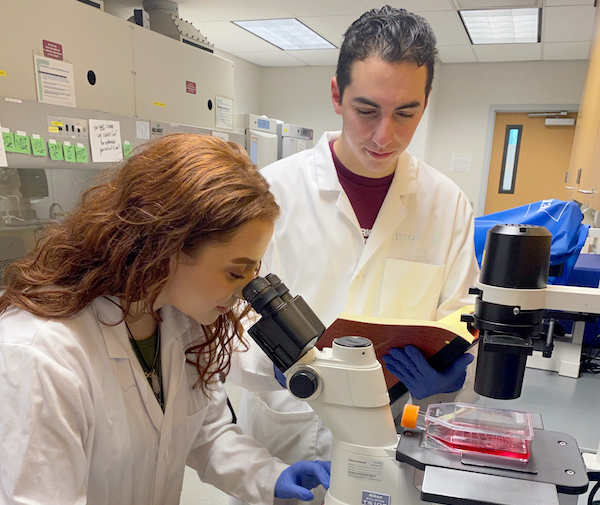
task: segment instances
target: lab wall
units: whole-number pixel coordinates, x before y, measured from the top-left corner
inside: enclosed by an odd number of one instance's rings
[[[215,49],[213,54],[229,60],[234,63],[234,112],[241,114],[249,113],[256,114],[263,114],[260,110],[261,67],[242,59],[232,54]]]
[[[306,66],[304,67],[262,67],[260,93],[261,113],[283,121],[314,129],[314,140],[318,140],[324,131],[341,130],[341,117],[335,114],[331,100],[331,79],[335,72],[335,67],[329,66]]]
[[[571,105],[577,108],[582,94],[587,66],[587,60],[495,63],[438,64],[427,111],[407,151],[422,159],[454,180],[463,190],[473,205],[476,215],[482,214],[485,194],[481,181],[487,181],[488,145],[494,110],[528,110],[555,110],[557,106]],[[325,67],[262,68],[260,75],[260,113],[313,128],[317,139],[324,131],[341,129],[341,118],[334,113],[330,93],[330,81],[335,72],[335,67]],[[470,171],[458,172],[452,170],[452,155],[454,151],[471,153]]]
[[[556,110],[556,106],[573,104],[577,107],[581,98],[588,61],[569,61],[449,64],[441,65],[434,83],[438,91],[435,115],[432,121],[432,139],[428,147],[431,165],[451,177],[463,190],[473,204],[477,216],[482,214],[485,194],[482,182],[487,182],[487,177],[490,137],[494,110]],[[472,160],[470,172],[455,172],[451,170],[452,151],[472,152]]]

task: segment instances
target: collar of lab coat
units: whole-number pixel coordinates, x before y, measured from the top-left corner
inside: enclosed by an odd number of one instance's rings
[[[131,355],[130,350],[129,336],[125,325],[112,326],[122,318],[122,312],[116,304],[120,303],[118,297],[112,296],[99,298],[93,303],[96,307],[98,318],[102,325],[109,325],[114,330],[108,332],[103,330],[104,338],[109,358],[114,359],[123,358],[130,359]],[[187,330],[190,325],[189,318],[173,307],[166,306],[161,309],[161,314],[163,318],[161,325],[161,336],[164,347],[169,341],[178,339]]]
[[[335,170],[330,170],[334,164],[333,159],[329,145],[329,141],[340,138],[341,132],[325,132],[319,140],[314,151],[316,173],[319,189],[325,191],[335,191],[340,192],[342,188]],[[418,160],[405,151],[399,157],[397,163],[393,180],[389,190],[392,194],[401,195],[405,195],[416,193],[417,189],[417,176]]]
[[[130,364],[132,376],[136,383],[138,390],[152,423],[158,431],[162,431],[163,421],[171,419],[173,415],[173,401],[180,386],[184,373],[185,359],[184,342],[179,343],[180,351],[172,348],[178,345],[178,341],[191,324],[189,318],[173,307],[166,306],[160,309],[163,320],[161,324],[161,354],[164,366],[163,371],[163,385],[165,392],[166,404],[164,414],[157,402],[149,402],[148,399],[152,392],[149,385],[140,368],[133,364],[134,355],[131,350],[128,333],[124,324],[118,324],[114,326],[104,326],[102,331],[109,359],[126,359]],[[110,296],[110,300],[103,297],[97,299],[94,303],[99,321],[105,325],[116,324],[122,317],[122,313],[119,307],[112,302],[118,303],[118,298]],[[170,436],[168,432],[164,443],[168,445]]]

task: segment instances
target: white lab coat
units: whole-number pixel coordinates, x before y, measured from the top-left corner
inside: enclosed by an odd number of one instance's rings
[[[478,270],[474,249],[473,213],[470,203],[456,184],[444,175],[405,152],[400,156],[392,183],[366,244],[350,201],[340,185],[329,147],[329,140],[339,137],[339,133],[325,133],[314,148],[283,159],[262,169],[283,212],[276,224],[273,238],[263,262],[262,272],[276,272],[294,295],[301,295],[327,327],[343,312],[382,317],[436,320],[474,301],[467,291],[478,279]],[[271,362],[254,343],[248,353],[236,353],[230,377],[246,388],[241,400],[239,419],[244,432],[256,438],[275,455],[288,463],[303,459],[328,459],[330,455],[330,434],[306,403],[296,400],[274,382]],[[469,366],[469,376],[463,389],[472,393],[462,400],[475,399],[472,390],[473,366]],[[455,394],[430,397],[428,402],[456,399]],[[321,493],[313,503],[320,503]]]
[[[129,342],[125,324],[107,325],[118,320],[121,310],[105,298],[98,298],[77,317],[60,320],[43,319],[11,307],[0,318],[0,504],[87,505],[175,505],[179,502],[186,463],[198,471],[200,478],[250,503],[272,504],[275,481],[287,465],[269,455],[266,450],[232,424],[223,389],[219,384],[209,400],[200,390],[192,388],[198,377],[195,367],[185,363],[184,349],[193,341],[203,337],[199,325],[170,306],[162,310],[164,321],[161,325],[161,354],[166,405],[164,415],[152,392]]]

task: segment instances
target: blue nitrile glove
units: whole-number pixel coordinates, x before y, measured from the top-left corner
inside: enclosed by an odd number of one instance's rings
[[[285,388],[287,388],[286,381],[286,379],[284,375],[276,365],[275,364],[273,365],[274,373],[275,377],[280,384],[281,385]]]
[[[459,357],[443,372],[439,372],[430,365],[416,347],[408,345],[403,349],[395,348],[390,349],[390,353],[382,356],[387,369],[399,379],[406,386],[413,397],[418,400],[440,393],[450,393],[458,391],[464,384],[466,377],[466,367],[475,359],[472,354],[466,353]]]
[[[329,489],[331,461],[298,461],[283,471],[276,482],[274,494],[276,498],[296,498],[305,501],[313,500],[314,496],[310,490],[322,484],[327,489]]]

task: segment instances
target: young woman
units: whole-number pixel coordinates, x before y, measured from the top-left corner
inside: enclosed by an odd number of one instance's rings
[[[233,425],[219,377],[228,371],[234,338],[241,333],[237,305],[243,287],[254,277],[269,240],[279,211],[266,183],[240,147],[208,136],[176,134],[149,143],[113,171],[107,181],[88,190],[64,222],[48,230],[35,252],[7,268],[0,304],[0,504],[170,505],[179,503],[185,464],[197,470],[201,479],[246,502],[269,505],[275,497],[311,499],[310,488],[328,484],[328,463],[304,462],[288,467]]]

